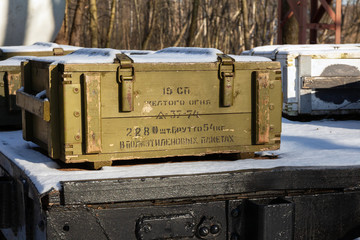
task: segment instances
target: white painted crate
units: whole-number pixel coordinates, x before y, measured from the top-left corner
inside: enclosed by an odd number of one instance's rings
[[[320,44],[316,45],[274,45],[257,47],[248,51],[244,52],[244,55],[261,56],[270,58],[281,63],[283,87],[283,112],[287,115],[291,116],[308,115],[333,115],[356,114],[360,113],[360,44]]]

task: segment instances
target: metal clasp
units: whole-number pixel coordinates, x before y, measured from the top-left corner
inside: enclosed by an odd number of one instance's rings
[[[119,85],[119,111],[124,112],[130,112],[134,110],[134,78],[135,80],[134,74],[135,70],[133,65],[133,61],[131,58],[124,54],[119,54],[117,55],[116,56],[116,61],[120,62],[120,67],[118,69],[118,77],[117,81]]]
[[[64,55],[64,50],[61,48],[53,48],[53,55],[56,56],[60,56]]]
[[[222,54],[218,56],[219,62],[220,60],[219,68],[220,90],[220,105],[224,107],[229,107],[233,105],[234,82],[235,68],[234,63],[234,59],[224,54]]]

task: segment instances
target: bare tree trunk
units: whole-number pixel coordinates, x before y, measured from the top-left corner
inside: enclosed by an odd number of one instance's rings
[[[66,35],[65,26],[63,22],[63,25],[62,25],[60,30],[57,35],[54,42],[60,44],[69,44],[68,39]]]
[[[91,40],[91,46],[94,47],[98,47],[98,22],[97,11],[96,0],[90,0],[90,22]]]
[[[110,46],[112,35],[113,30],[114,26],[115,19],[116,5],[117,0],[112,0],[112,2],[111,13],[109,26],[106,40],[106,47],[109,48]]]
[[[68,1],[70,0],[66,0],[66,3],[64,17],[63,23],[59,32],[56,37],[55,42],[59,44],[69,44],[68,29]]]
[[[186,42],[186,46],[189,46],[187,47],[193,46],[193,43],[195,38],[195,34],[197,27],[198,12],[199,4],[199,0],[193,0],[193,4],[192,13],[191,22],[188,36]]]
[[[82,32],[84,11],[85,7],[85,0],[78,0],[77,3],[75,11],[74,18],[70,34],[69,44],[76,46],[81,46],[82,44],[81,38]]]
[[[288,19],[284,26],[282,30],[282,44],[298,44],[298,38],[299,26],[297,21],[294,15],[292,17]],[[282,17],[289,11],[290,7],[287,2],[287,0],[282,0],[282,2],[283,10],[282,8],[283,15]]]
[[[217,1],[215,9],[214,8],[215,14],[215,18],[213,30],[214,28],[215,32],[214,31],[215,40],[212,42],[215,43],[211,46],[209,47],[219,48],[219,41],[220,29],[220,25],[221,7],[221,1]]]
[[[152,17],[148,33],[147,34],[144,39],[143,43],[142,44],[142,49],[148,49],[149,43],[152,36],[153,35],[157,20],[157,1],[155,0],[149,0],[149,11],[152,12]]]
[[[137,24],[138,38],[138,39],[142,39],[141,23],[140,17],[139,8],[138,0],[134,0],[135,10]],[[141,48],[141,43],[139,40],[139,45]]]
[[[208,17],[206,18],[208,23],[207,26],[207,42],[206,47],[210,47],[212,42],[213,37],[211,33],[213,33],[210,31],[214,28],[212,28],[214,15],[214,8],[211,4],[207,4],[207,8],[205,9],[209,9],[208,13]],[[207,2],[206,0],[205,2]]]
[[[268,27],[267,23],[268,21],[267,12],[268,0],[265,0],[265,5],[263,9],[264,9],[263,24],[263,26],[262,39],[261,39],[263,43],[266,41],[267,37]],[[275,19],[275,16],[274,17]]]
[[[122,49],[132,49],[136,48],[157,49],[170,46],[216,47],[226,52],[239,54],[242,50],[249,49],[256,45],[272,44],[276,38],[276,20],[277,1],[264,0],[145,0],[66,0],[68,4],[68,11],[63,28],[60,32],[56,41],[60,42],[68,36],[70,44],[86,46],[92,46],[107,47]],[[342,7],[347,11],[343,23],[343,39],[348,43],[354,42],[356,38],[360,38],[359,11],[360,7],[358,4],[359,0],[352,0]],[[94,6],[91,2],[96,2],[97,13],[94,17]],[[289,33],[294,35],[293,30]],[[328,35],[333,32],[329,31]],[[96,42],[96,34],[98,39]]]
[[[184,25],[182,30],[183,31],[181,31],[179,36],[177,40],[173,45],[175,47],[179,46],[180,43],[185,34],[188,27],[188,22],[186,22],[185,27]]]
[[[275,18],[271,21],[270,26],[270,33],[272,33],[271,36],[269,43],[270,45],[274,45],[275,43],[275,34],[276,24],[276,20]]]
[[[248,50],[251,48],[250,43],[249,27],[248,16],[248,4],[247,0],[241,0],[242,2],[242,10],[243,22],[244,30],[243,28],[244,36],[244,41],[245,49]]]

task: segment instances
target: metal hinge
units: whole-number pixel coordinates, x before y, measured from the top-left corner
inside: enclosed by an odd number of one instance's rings
[[[124,54],[117,54],[115,62],[120,62],[120,65],[118,69],[118,76],[117,81],[119,85],[119,91],[120,95],[119,104],[119,111],[126,112],[130,112],[134,110],[134,70],[133,61],[131,58]]]
[[[235,72],[234,59],[225,54],[217,55],[220,62],[219,67],[220,90],[220,105],[224,107],[229,107],[233,105],[234,87],[234,78]]]

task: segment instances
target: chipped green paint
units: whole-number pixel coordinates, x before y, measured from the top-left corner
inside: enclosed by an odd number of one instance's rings
[[[39,72],[36,76],[37,86],[43,85],[49,93],[51,122],[38,122],[24,129],[25,135],[48,150],[50,156],[68,163],[83,162],[91,162],[98,167],[103,163],[108,164],[115,160],[157,158],[179,156],[189,156],[219,153],[245,153],[279,148],[280,144],[282,100],[280,63],[274,62],[233,62],[234,72],[230,90],[231,104],[224,106],[222,101],[221,80],[219,76],[220,62],[210,63],[131,63],[132,71],[124,70],[121,63],[105,64],[61,64],[49,67],[45,63],[30,61],[32,71]],[[129,74],[133,77],[130,93],[133,103],[129,111],[123,111],[122,89],[119,85],[119,76],[124,73]],[[32,135],[39,128],[47,130],[48,139],[40,140]],[[259,83],[264,87],[256,90],[256,76],[262,76],[267,81]],[[31,84],[35,79],[33,74],[27,74],[24,78],[25,84]],[[28,113],[29,124],[34,119]],[[75,116],[74,112],[81,112],[81,117]],[[125,68],[129,69],[129,64],[125,64]]]

